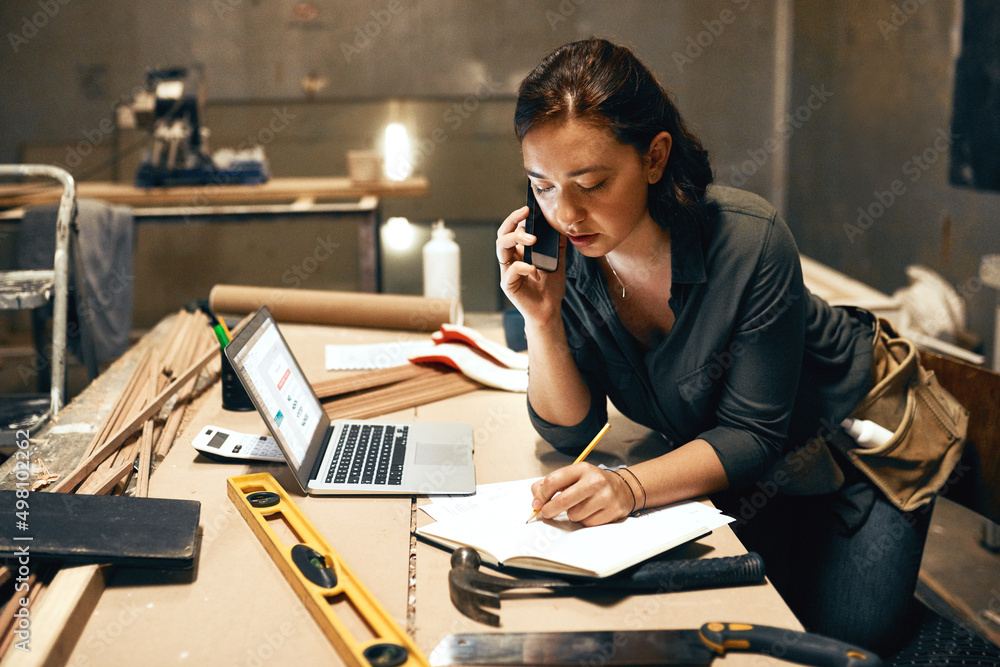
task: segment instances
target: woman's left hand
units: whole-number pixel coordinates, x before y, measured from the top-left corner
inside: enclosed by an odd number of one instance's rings
[[[550,520],[565,511],[569,519],[587,526],[593,526],[614,522],[627,516],[635,507],[635,499],[632,491],[625,480],[614,472],[581,462],[556,470],[532,485],[533,502],[532,509],[541,509],[538,516]]]

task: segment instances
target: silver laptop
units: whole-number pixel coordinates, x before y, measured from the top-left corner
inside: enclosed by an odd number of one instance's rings
[[[437,422],[392,422],[373,420],[330,420],[266,307],[262,307],[225,349],[225,353],[283,454],[303,491],[313,494],[394,494],[403,495],[472,494],[475,490],[472,428],[470,424]]]

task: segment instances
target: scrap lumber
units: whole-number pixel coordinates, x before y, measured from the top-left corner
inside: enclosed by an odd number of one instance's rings
[[[84,454],[84,458],[90,456],[94,450],[119,428],[124,423],[124,419],[128,414],[135,397],[135,386],[142,375],[149,362],[149,352],[144,350],[126,385],[116,401],[108,418],[103,422],[102,426],[95,435]]]
[[[91,442],[77,468],[53,487],[53,492],[102,494],[112,492],[122,493],[139,459],[139,474],[136,481],[136,495],[148,495],[148,482],[155,452],[165,454],[177,433],[183,414],[197,387],[199,376],[208,364],[219,355],[218,345],[204,314],[180,311],[163,345],[140,353],[125,388]],[[11,599],[0,613],[0,653],[3,666],[65,664],[104,588],[107,565],[86,565],[60,568],[53,576],[40,577],[28,594],[32,600],[32,624],[31,651],[10,650],[14,636],[11,625],[3,622],[16,599]],[[10,576],[10,567],[0,567],[0,585]]]
[[[0,663],[4,667],[37,667],[68,664],[70,654],[95,607],[105,586],[107,565],[86,565],[61,568],[48,586],[44,597],[32,612],[31,652],[16,650],[8,651]]]
[[[420,376],[426,372],[426,368],[410,363],[403,365],[361,372],[339,377],[317,381],[312,386],[320,400],[382,386],[386,386],[398,382]]]
[[[169,399],[189,380],[195,377],[209,361],[218,356],[218,349],[208,351],[199,358],[183,373],[168,384],[141,412],[122,427],[110,438],[79,464],[77,468],[58,484],[54,491],[65,492],[74,488],[99,466],[105,459],[113,453],[149,418],[156,414]]]
[[[152,471],[152,460],[154,429],[154,419],[149,419],[144,423],[138,445],[137,482],[135,492],[136,497],[148,497],[149,478]],[[147,386],[147,401],[153,401],[158,388],[158,379],[161,374],[161,368],[151,366],[150,381]]]
[[[408,378],[362,391],[339,395],[324,403],[324,410],[331,419],[361,419],[373,417],[429,403],[481,389],[483,385],[452,369],[437,365],[411,365],[418,370],[411,372]],[[387,373],[380,375],[383,379],[391,375]]]
[[[55,573],[55,568],[50,565],[44,564],[35,568],[26,581],[27,591],[13,597],[0,612],[0,628],[2,632],[0,639],[0,655],[5,654],[14,642],[16,637],[15,630],[15,614],[19,609],[26,608],[31,614],[37,607]],[[20,600],[23,596],[28,603],[22,607]]]

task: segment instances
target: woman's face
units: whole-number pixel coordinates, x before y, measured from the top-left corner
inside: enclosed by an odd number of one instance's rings
[[[529,130],[522,139],[523,163],[541,209],[550,224],[584,255],[594,257],[602,256],[617,247],[640,225],[655,224],[649,214],[647,203],[648,186],[662,175],[662,166],[619,140],[609,128],[578,120],[545,122]],[[667,139],[666,151],[669,152],[669,135],[663,133]]]

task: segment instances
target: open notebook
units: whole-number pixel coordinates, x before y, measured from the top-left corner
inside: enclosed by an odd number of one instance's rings
[[[526,524],[531,512],[531,486],[535,478],[495,484],[478,485],[475,496],[456,498],[438,498],[433,503],[421,505],[421,509],[437,521],[417,529],[417,534],[430,541],[452,549],[464,546],[474,547],[486,563],[565,574],[595,577],[609,576],[672,548],[703,536],[734,520],[709,506],[695,501],[647,510],[636,516],[611,524],[589,527],[571,521],[564,515],[553,520],[536,519]]]

